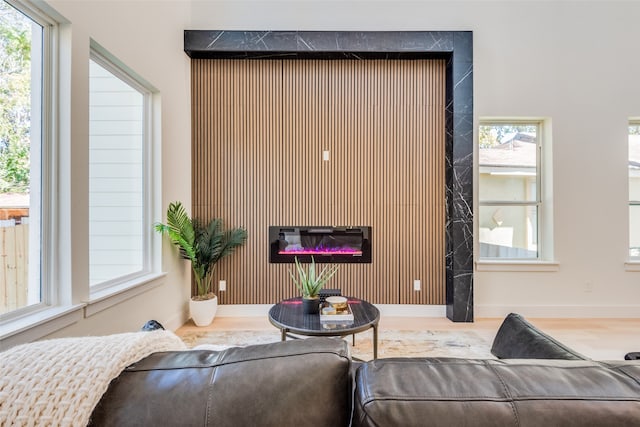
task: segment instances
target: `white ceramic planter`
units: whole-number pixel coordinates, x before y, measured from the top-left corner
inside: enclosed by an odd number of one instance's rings
[[[200,327],[207,326],[211,324],[215,316],[217,309],[218,305],[218,301],[217,296],[211,299],[199,301],[190,300],[190,315],[196,325]]]

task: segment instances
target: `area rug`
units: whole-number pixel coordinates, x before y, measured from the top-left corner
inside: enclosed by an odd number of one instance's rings
[[[383,330],[379,332],[378,343],[378,358],[399,357],[435,357],[494,358],[490,352],[491,344],[473,331],[417,331],[395,330]],[[189,348],[195,347],[216,350],[221,350],[231,347],[270,343],[280,341],[280,332],[274,329],[273,331],[193,331],[186,332],[180,336]],[[373,356],[372,347],[372,332],[367,331],[355,335],[355,346],[351,336],[343,338],[351,348],[352,356],[362,360],[371,360]]]

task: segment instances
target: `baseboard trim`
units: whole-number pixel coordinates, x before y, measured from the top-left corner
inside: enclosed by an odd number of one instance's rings
[[[182,326],[189,320],[188,309],[186,311],[182,310],[169,317],[163,324],[166,330],[175,331]]]
[[[616,306],[554,306],[512,305],[508,306],[498,305],[477,305],[474,310],[476,318],[503,318],[510,313],[514,312],[530,318],[640,318],[640,305]],[[426,317],[441,318],[446,317],[446,305],[376,304],[382,316],[395,317]],[[272,304],[239,304],[237,305],[219,305],[216,317],[260,317],[267,316]],[[167,329],[175,330],[184,324],[188,319],[188,315],[181,312],[171,317],[166,324]]]
[[[376,304],[375,306],[380,310],[381,316],[398,317],[446,317],[446,305],[429,305],[407,304]]]
[[[477,318],[503,318],[510,313],[514,312],[529,318],[640,318],[640,305],[608,306],[574,306],[568,305],[564,306],[558,305],[552,306],[546,305],[542,306],[528,305],[512,305],[508,306],[496,305],[477,305],[475,308],[475,314]]]
[[[274,304],[235,304],[233,305],[219,305],[216,313],[216,317],[258,317],[267,316],[269,310]]]
[[[446,306],[442,305],[422,305],[400,304],[376,304],[375,306],[380,310],[381,316],[398,317],[446,317]],[[241,304],[237,305],[219,305],[216,317],[254,317],[267,316],[269,309],[274,305],[270,304]]]

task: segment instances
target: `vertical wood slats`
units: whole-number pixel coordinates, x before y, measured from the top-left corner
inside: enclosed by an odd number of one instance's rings
[[[357,296],[375,303],[444,304],[445,296],[444,242],[445,220],[444,148],[445,64],[443,60],[227,60],[193,59],[192,64],[192,162],[193,216],[205,219],[222,216],[227,226],[246,226],[249,236],[247,245],[220,263],[214,280],[227,279],[227,291],[218,293],[222,304],[272,303],[297,294],[287,272],[290,265],[268,263],[268,225],[372,225],[373,260],[372,264],[342,264],[330,287],[341,287],[343,294]],[[413,291],[413,279],[422,280],[422,292]],[[322,150],[330,150],[330,162],[322,161]]]

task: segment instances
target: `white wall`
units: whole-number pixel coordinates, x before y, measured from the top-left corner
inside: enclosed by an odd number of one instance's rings
[[[163,207],[176,198],[190,205],[190,169],[189,62],[183,51],[183,29],[278,30],[473,30],[474,34],[474,86],[476,128],[479,117],[524,117],[549,118],[553,127],[554,254],[559,266],[555,271],[476,271],[475,278],[476,317],[500,316],[514,310],[528,316],[564,317],[569,316],[640,316],[640,272],[624,271],[627,254],[627,119],[640,114],[640,56],[635,55],[640,34],[640,3],[627,2],[511,1],[423,2],[322,1],[195,1],[48,1],[72,23],[73,40],[73,97],[71,107],[75,122],[72,127],[74,179],[86,178],[87,87],[89,36],[162,91]],[[131,330],[148,318],[172,322],[186,314],[187,295],[184,268],[164,244],[164,269],[170,273],[164,285],[60,331],[58,335]],[[85,224],[79,224],[71,240],[80,260],[70,267],[79,278],[86,274],[82,252],[87,249]],[[86,184],[76,181],[75,205],[86,206]]]

